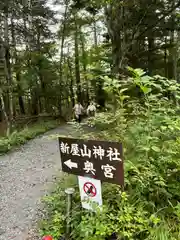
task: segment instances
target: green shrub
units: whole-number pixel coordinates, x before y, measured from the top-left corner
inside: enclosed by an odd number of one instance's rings
[[[103,184],[103,211],[95,213],[84,211],[79,206],[80,202],[78,189],[75,193],[72,214],[72,232],[71,239],[78,240],[105,240],[115,232],[117,239],[126,240],[180,240],[180,133],[180,123],[178,102],[180,94],[179,84],[163,78],[159,76],[152,77],[144,76],[144,72],[138,69],[134,70],[130,69],[134,77],[123,82],[105,77],[105,88],[111,99],[116,100],[116,109],[110,112],[97,114],[96,117],[89,120],[90,124],[98,130],[91,135],[93,139],[110,140],[122,142],[124,147],[125,183],[123,194],[119,187],[109,184]],[[63,183],[68,180],[68,176],[59,186],[55,193],[48,199],[48,210],[49,214],[42,227],[42,235],[46,233],[53,235],[56,240],[65,233],[65,196]],[[128,95],[136,85],[143,93],[141,97]],[[57,216],[59,216],[58,224],[56,224]],[[169,98],[166,97],[167,93]]]
[[[40,222],[41,236],[47,235],[51,235],[57,240],[65,234],[66,224],[66,196],[64,191],[66,187],[74,187],[76,190],[73,196],[73,203],[71,223],[71,239],[75,239],[79,240],[83,239],[88,240],[103,240],[115,233],[118,238],[116,239],[143,239],[141,240],[150,239],[178,239],[179,233],[178,225],[172,228],[173,224],[165,221],[164,217],[155,212],[148,211],[144,203],[143,198],[134,200],[133,196],[127,195],[124,191],[123,194],[118,186],[110,184],[103,184],[103,210],[96,213],[89,212],[82,209],[81,210],[79,192],[76,177],[66,176],[57,185],[54,191],[51,195],[44,198],[44,202],[47,206],[48,214],[44,220]],[[174,213],[179,214],[178,206],[177,209]],[[69,184],[69,180],[73,180],[73,184]],[[162,238],[160,237],[165,236],[170,238]]]
[[[72,228],[71,235],[72,239],[79,239],[92,240],[105,239],[105,237],[110,236],[115,233],[120,237],[124,239],[136,239],[136,237],[143,237],[143,239],[150,234],[153,229],[160,221],[155,215],[149,213],[144,209],[143,205],[135,203],[131,204],[129,197],[125,192],[121,192],[119,187],[114,185],[108,184],[103,184],[103,211],[99,211],[95,214],[81,209],[80,204],[79,191],[77,186],[76,177],[73,177],[75,183],[71,185],[76,189],[75,195],[73,197],[73,205],[71,226]],[[44,198],[45,203],[48,207],[48,214],[47,218],[41,222],[41,236],[50,234],[57,240],[65,233],[66,221],[66,196],[64,192],[66,186],[71,186],[67,182],[68,182],[71,177],[67,176],[59,183],[55,191],[51,195]],[[111,197],[109,194],[110,191]]]
[[[8,137],[1,137],[0,140],[0,154],[6,153],[14,147],[20,146],[21,145],[25,143],[29,140],[34,138],[38,135],[45,133],[46,131],[54,128],[58,126],[59,125],[59,121],[55,120],[51,121],[45,121],[37,123],[29,127],[26,127],[22,130],[18,132],[19,131],[15,131]]]

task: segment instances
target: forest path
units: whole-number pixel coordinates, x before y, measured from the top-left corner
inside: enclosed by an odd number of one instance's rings
[[[33,221],[37,218],[37,214],[41,208],[41,198],[48,193],[57,175],[61,170],[60,157],[57,138],[52,138],[49,136],[57,134],[68,136],[79,137],[77,132],[69,123],[56,129],[50,131],[45,134],[30,141],[19,149],[2,156],[0,156],[0,240],[26,240],[28,229],[30,229]]]

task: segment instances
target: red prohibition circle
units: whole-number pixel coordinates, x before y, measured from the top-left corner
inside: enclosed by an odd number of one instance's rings
[[[89,196],[91,197],[95,197],[97,193],[96,187],[90,182],[86,182],[83,187],[84,192]]]

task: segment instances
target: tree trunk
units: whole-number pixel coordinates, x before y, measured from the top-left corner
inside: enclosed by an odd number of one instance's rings
[[[127,61],[126,57],[131,45],[132,48],[133,43],[131,42],[130,46],[127,41],[126,43],[127,37],[127,35],[126,30],[127,32],[126,23],[126,19],[125,8],[121,2],[122,1],[112,0],[105,8],[106,23],[108,31],[108,33],[110,37],[112,45],[112,58],[113,62],[112,73],[113,76],[119,75],[120,71],[124,70],[126,66],[127,62]]]
[[[87,71],[87,56],[86,54],[84,42],[85,40],[83,36],[82,32],[80,32],[80,37],[81,45],[82,53],[83,61],[82,59],[83,67],[84,75],[84,79],[86,83],[86,103],[89,103],[89,86],[87,76],[86,77]]]
[[[96,25],[95,16],[93,16],[94,19],[93,24],[94,38],[94,44],[96,48],[98,44],[97,36],[97,32]]]
[[[64,17],[62,27],[61,36],[62,34],[61,41],[60,58],[59,75],[59,81],[60,91],[63,91],[62,90],[62,85],[63,87],[62,83],[63,69],[62,70],[63,62],[63,57],[64,53],[63,51],[64,47],[65,35],[66,28],[67,16],[69,5],[70,0],[65,0],[65,6],[66,4],[65,8]],[[62,106],[61,102],[62,100],[62,96],[61,92],[60,93],[58,102],[59,112],[61,116],[62,114]]]
[[[62,77],[62,68],[63,54],[64,54],[63,52],[65,37],[66,26],[67,16],[69,5],[69,0],[66,0],[65,2],[66,6],[65,9],[63,22],[62,26],[61,37],[62,35],[61,39],[61,43],[60,56],[60,68],[59,73],[60,83],[61,85]]]
[[[11,130],[11,122],[9,120],[6,110],[5,111],[5,106],[3,96],[1,90],[0,92],[0,100],[1,102],[2,112],[4,116],[4,118],[7,126],[6,130],[7,128],[6,132],[6,136],[9,137]]]
[[[11,29],[12,43],[14,50],[14,55],[13,53],[14,57],[15,67],[14,69],[16,76],[17,87],[18,97],[19,106],[21,114],[23,114],[24,116],[25,112],[24,101],[23,101],[21,85],[20,83],[21,79],[20,62],[18,58],[16,46],[15,29],[14,24],[13,17],[11,17]]]
[[[165,47],[164,50],[164,71],[165,77],[168,77],[168,69],[167,62],[168,64],[167,57],[167,48]],[[167,38],[165,35],[165,45],[167,44]]]
[[[16,74],[17,88],[18,94],[18,98],[19,106],[21,114],[25,115],[26,114],[25,110],[24,101],[21,93],[22,91],[20,83],[20,74],[17,70]]]
[[[32,35],[32,28],[33,30],[32,21],[33,23],[32,14],[32,0],[27,0],[26,2],[25,0],[23,19],[24,25],[24,29],[27,35],[25,35],[26,47],[26,51],[28,54],[27,64],[30,72],[33,71],[32,66],[32,50],[34,49]],[[40,108],[39,104],[40,100],[39,99],[39,95],[38,84],[36,80],[35,80],[33,89],[29,89],[30,93],[30,96],[28,96],[28,100],[29,110],[31,111],[30,114],[37,115],[39,114],[39,108]],[[31,104],[31,108],[30,106]]]
[[[180,32],[178,29],[177,36],[177,54],[176,52],[177,56],[177,65],[178,63],[178,56],[180,56]],[[177,80],[180,84],[180,80],[178,68],[177,70]]]
[[[153,56],[153,52],[152,51],[154,48],[154,39],[153,34],[150,33],[151,36],[148,37],[148,69],[149,75],[152,75],[153,68],[154,66],[153,61],[154,61],[152,57]]]
[[[39,26],[37,26],[37,50],[39,59],[37,65],[38,69],[38,73],[39,81],[41,85],[41,93],[40,95],[42,98],[43,99],[39,98],[39,102],[40,112],[44,112],[44,111],[48,112],[48,107],[46,99],[46,85],[44,77],[42,72],[43,66],[42,67],[41,51],[41,47],[40,38],[41,36]]]
[[[35,116],[39,114],[39,107],[38,98],[36,92],[32,93],[32,98],[31,96],[32,100],[32,115],[36,115]]]
[[[78,33],[79,31],[76,19],[76,15],[74,18],[75,18],[75,28],[74,39],[75,55],[75,74],[76,78],[77,92],[77,98],[78,102],[82,102],[81,93],[81,88],[80,71],[79,56],[79,46]]]
[[[11,65],[10,58],[11,60],[10,51],[9,40],[8,23],[8,6],[7,4],[4,10],[4,43],[5,63],[5,74],[8,87],[8,114],[10,126],[10,130],[8,131],[11,131],[11,125],[13,117],[13,103],[12,86],[12,80]]]
[[[176,47],[175,38],[175,34],[174,30],[171,30],[170,37],[170,43],[172,46],[170,52],[170,72],[169,77],[174,79],[177,80],[177,62],[176,49],[177,51]]]
[[[3,117],[4,115],[4,121],[5,119],[6,125],[6,136],[9,137],[11,129],[11,123],[8,117],[8,116],[5,106],[3,95],[3,85],[5,82],[6,77],[5,72],[5,51],[1,37],[1,34],[0,36],[0,87],[1,85],[0,92],[0,98],[1,112],[2,110],[1,115],[3,115],[3,116],[1,116],[2,119],[1,120],[3,121]]]
[[[72,69],[71,62],[69,58],[69,56],[67,60],[68,64],[69,71],[70,85],[70,92],[71,100],[73,107],[75,104],[75,100],[73,86],[73,81],[74,83],[73,78]]]
[[[1,98],[0,100],[0,124],[3,120],[3,114],[2,109]]]
[[[175,29],[174,31],[175,25],[175,11],[173,11],[171,15],[171,26],[170,37],[170,41],[171,47],[169,55],[169,70],[170,68],[169,74],[169,78],[173,78],[173,79],[177,80],[177,43],[175,41]],[[172,8],[174,8],[175,4],[175,0],[173,0],[172,3]]]

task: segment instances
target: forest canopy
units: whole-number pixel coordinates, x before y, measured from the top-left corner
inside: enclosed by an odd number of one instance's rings
[[[179,32],[180,16],[179,10],[180,1],[175,0],[157,1],[149,0],[148,4],[144,1],[136,0],[132,1],[100,0],[61,0],[51,1],[43,0],[39,1],[33,0],[10,0],[2,2],[0,9],[0,22],[1,26],[0,43],[0,119],[10,132],[14,121],[20,117],[27,116],[37,116],[41,114],[50,114],[55,113],[62,116],[70,116],[72,107],[77,99],[86,106],[90,100],[94,100],[101,108],[105,107],[106,94],[103,89],[104,83],[103,76],[114,77],[120,81],[130,75],[127,66],[144,69],[146,73],[151,76],[158,74],[169,79],[179,80],[179,44],[180,36]]]

